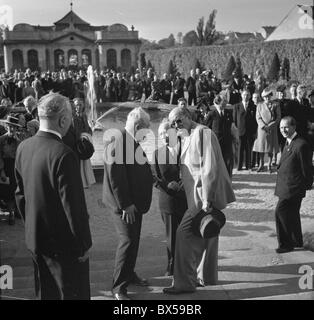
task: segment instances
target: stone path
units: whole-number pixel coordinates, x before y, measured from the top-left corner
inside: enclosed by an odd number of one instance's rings
[[[158,209],[155,192],[150,211],[144,216],[140,249],[136,269],[139,275],[149,279],[151,285],[147,288],[130,287],[130,296],[139,300],[182,299],[197,300],[236,299],[314,299],[312,290],[299,288],[300,277],[299,268],[304,265],[309,265],[314,270],[314,252],[302,250],[280,255],[276,254],[274,250],[277,246],[274,221],[274,211],[277,200],[273,194],[276,176],[264,173],[259,174],[244,172],[234,174],[233,185],[238,201],[225,210],[227,218],[227,223],[221,233],[219,249],[219,283],[215,286],[210,286],[198,289],[196,293],[177,296],[165,296],[162,292],[163,287],[171,285],[171,278],[162,276],[165,272],[166,256],[164,229]],[[112,299],[110,291],[117,237],[110,216],[100,201],[101,195],[101,182],[86,190],[86,197],[91,217],[90,221],[94,244],[91,253],[91,286],[93,299]],[[0,221],[1,264],[13,265],[14,275],[14,290],[7,290],[2,292],[3,298],[34,299],[33,288],[33,271],[30,257],[24,245],[23,227],[20,220],[12,227]],[[303,231],[314,231],[314,190],[310,190],[302,204],[301,212]]]

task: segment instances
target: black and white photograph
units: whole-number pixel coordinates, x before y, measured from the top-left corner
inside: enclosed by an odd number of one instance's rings
[[[208,317],[208,300],[314,300],[314,0],[308,0],[74,0],[0,0],[0,300],[100,300],[110,302],[112,317],[154,318],[174,315]],[[120,302],[114,300],[131,300],[132,304]]]

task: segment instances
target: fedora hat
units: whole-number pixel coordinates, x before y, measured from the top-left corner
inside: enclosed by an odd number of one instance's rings
[[[272,91],[268,89],[264,89],[261,95],[262,97],[263,98],[270,95],[273,95]]]
[[[202,210],[193,218],[192,227],[194,234],[203,238],[206,239],[218,236],[222,227],[224,226],[226,222],[226,218],[223,212],[215,208],[214,207],[211,213],[206,213],[206,212]]]
[[[0,122],[6,123],[6,124],[15,126],[19,127],[23,127],[19,124],[19,119],[10,115],[9,114],[5,120],[1,119],[0,118]]]

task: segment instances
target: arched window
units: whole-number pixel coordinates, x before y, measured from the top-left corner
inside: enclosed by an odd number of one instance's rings
[[[16,49],[12,52],[13,68],[14,69],[20,70],[24,68],[23,53],[21,50],[17,49]]]
[[[123,71],[128,72],[130,71],[131,65],[131,51],[128,49],[123,49],[121,52],[121,66]]]
[[[70,49],[68,52],[68,65],[74,67],[78,66],[78,54],[77,50],[73,49]]]
[[[55,50],[54,55],[54,59],[55,69],[58,70],[64,67],[65,66],[65,62],[64,51],[60,49],[56,49],[58,50]]]
[[[117,69],[117,54],[115,49],[111,49],[107,50],[107,64],[108,68],[115,70]]]
[[[92,50],[87,49],[83,49],[82,52],[82,66],[87,68],[88,66],[92,64],[91,51]]]
[[[28,51],[27,55],[28,63],[28,67],[33,71],[38,70],[39,65],[38,64],[38,52],[35,50],[32,49]]]

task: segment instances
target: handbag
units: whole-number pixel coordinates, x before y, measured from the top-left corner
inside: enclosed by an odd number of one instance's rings
[[[202,210],[198,212],[196,216],[193,218],[192,225],[192,230],[195,235],[201,237],[205,239],[207,239],[218,236],[220,232],[220,231],[225,224],[226,223],[226,219],[225,214],[221,211],[215,208],[213,208],[212,212],[208,213]]]

